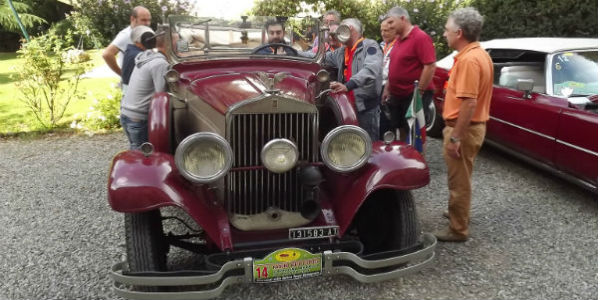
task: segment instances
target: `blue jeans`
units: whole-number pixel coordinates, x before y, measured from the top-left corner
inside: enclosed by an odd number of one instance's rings
[[[135,150],[139,148],[142,143],[148,142],[148,120],[133,120],[126,116],[121,114],[120,118],[120,122],[123,129],[130,143],[130,149]]]
[[[380,140],[379,135],[380,113],[380,109],[379,105],[378,105],[370,109],[359,112],[357,118],[358,118],[359,126],[367,132],[371,138],[372,141]]]

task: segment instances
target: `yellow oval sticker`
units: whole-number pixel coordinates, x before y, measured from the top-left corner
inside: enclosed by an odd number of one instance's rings
[[[292,249],[287,249],[280,252],[275,255],[275,259],[279,262],[288,262],[293,261],[299,259],[301,255],[300,252]]]

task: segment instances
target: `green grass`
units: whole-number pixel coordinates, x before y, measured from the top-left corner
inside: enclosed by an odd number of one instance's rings
[[[16,53],[0,53],[0,136],[27,133],[44,132],[49,131],[41,126],[23,102],[19,100],[21,96],[12,79],[10,79],[10,75],[14,73],[13,66],[17,66],[24,61],[18,58]],[[119,81],[115,76],[108,78],[86,78],[81,81],[79,90],[85,92],[85,96],[84,100],[74,101],[70,103],[61,122],[59,127],[66,128],[74,119],[80,119],[87,114],[94,98],[101,97],[105,97],[111,87]],[[88,51],[92,58],[93,67],[101,66],[104,62],[101,57],[101,50],[92,50]]]

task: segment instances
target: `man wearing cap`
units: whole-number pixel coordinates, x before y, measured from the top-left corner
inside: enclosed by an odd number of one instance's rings
[[[122,54],[125,52],[128,44],[132,44],[131,37],[132,29],[139,25],[149,26],[151,21],[151,16],[150,11],[146,8],[141,6],[137,6],[131,11],[130,18],[130,25],[119,32],[115,38],[103,52],[102,56],[105,61],[111,70],[113,70],[117,75],[121,75],[121,68],[123,60]],[[121,55],[117,54],[121,53]]]
[[[350,31],[350,37],[345,41],[341,47],[332,52],[327,52],[325,59],[326,65],[338,68],[337,81],[331,82],[330,87],[335,93],[346,92],[348,98],[355,109],[360,127],[367,131],[372,140],[379,140],[379,101],[382,78],[382,61],[383,57],[381,49],[376,41],[369,39],[365,39],[362,35],[362,24],[358,19],[350,18],[342,21],[340,26],[347,26]],[[343,38],[338,35],[338,39]]]
[[[158,33],[151,38],[156,40],[156,46],[157,52],[150,50],[146,50],[138,54],[135,58],[135,65],[131,75],[127,92],[124,96],[121,103],[121,124],[130,143],[130,149],[138,149],[141,144],[148,141],[148,126],[147,122],[150,103],[154,94],[160,92],[166,91],[165,75],[169,68],[169,64],[166,58],[165,45],[165,31]]]
[[[133,28],[131,35],[131,39],[133,43],[128,45],[123,59],[122,72],[121,76],[123,85],[122,87],[123,93],[124,95],[126,92],[135,63],[135,58],[137,55],[145,50],[152,49],[154,48],[156,43],[154,36],[154,32],[149,26],[140,25]]]

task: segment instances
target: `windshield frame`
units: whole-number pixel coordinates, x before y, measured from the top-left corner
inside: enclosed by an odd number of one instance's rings
[[[546,61],[546,90],[547,94],[552,96],[564,98],[568,98],[559,93],[554,93],[553,63],[556,56],[566,53],[594,52],[598,53],[598,48],[584,48],[582,49],[564,50],[554,53],[548,54]],[[598,95],[598,90],[595,94],[583,95],[583,97],[587,97],[593,95]],[[580,95],[574,95],[569,97],[579,96]],[[596,60],[596,64],[598,63]],[[597,65],[596,68],[597,71]]]
[[[207,17],[199,17],[178,15],[168,17],[168,24],[163,24],[167,32],[167,53],[171,61],[177,63],[191,61],[219,60],[230,59],[279,59],[318,63],[322,62],[325,53],[324,48],[323,30],[318,30],[318,51],[311,57],[302,56],[253,54],[250,52],[241,54],[233,48],[229,49],[217,48],[218,55],[200,54],[196,55],[184,56],[180,55],[174,48],[173,33],[177,32],[175,28],[182,22],[187,21],[195,21],[200,26],[208,26],[208,28],[221,28],[218,26],[210,26],[208,22],[212,22],[213,18]],[[306,17],[302,18],[298,17],[290,17],[297,20],[306,19],[312,20],[313,24],[317,28],[321,28],[321,23],[318,18]],[[208,47],[203,48],[212,51],[216,50],[210,44],[210,31],[205,31],[205,40],[208,40]],[[241,32],[248,29],[242,28],[231,27],[231,31]],[[277,17],[259,16],[247,16],[250,18],[261,18],[268,19]],[[265,36],[266,30],[261,26],[262,35]],[[240,50],[245,50],[251,48],[240,48]],[[240,16],[240,21],[244,16]],[[256,28],[252,30],[256,32]],[[226,53],[231,51],[231,54]],[[286,33],[288,36],[290,33]]]

